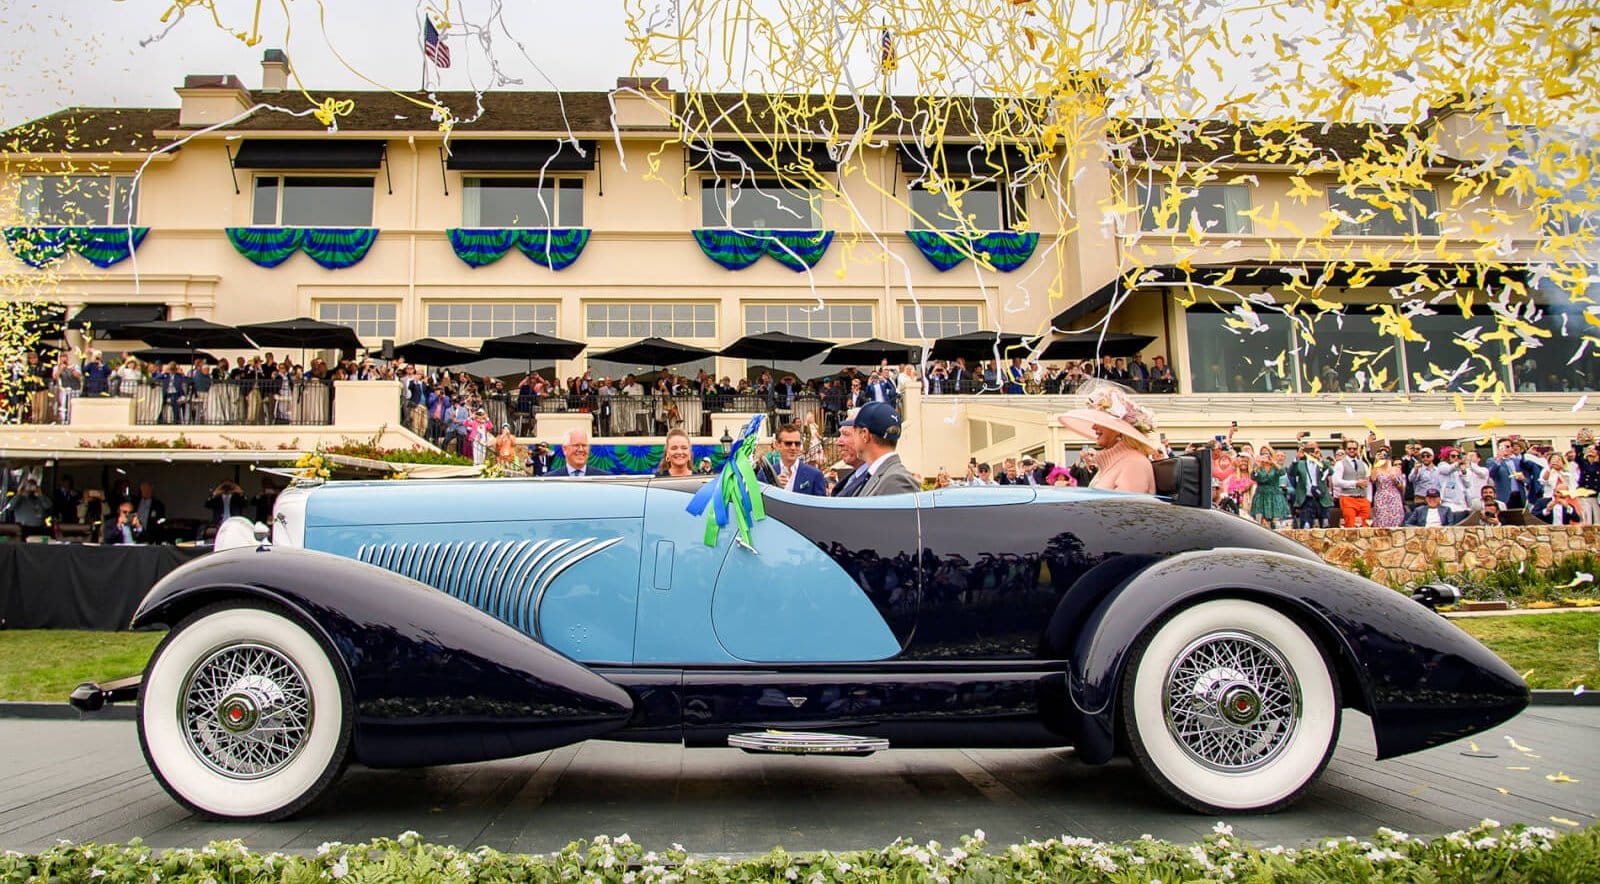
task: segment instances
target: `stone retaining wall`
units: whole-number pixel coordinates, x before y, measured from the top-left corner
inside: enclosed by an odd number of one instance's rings
[[[1523,526],[1435,528],[1354,528],[1285,530],[1281,533],[1307,546],[1331,564],[1352,571],[1358,561],[1364,564],[1376,582],[1403,586],[1433,572],[1435,562],[1442,562],[1447,573],[1480,568],[1490,569],[1506,562],[1528,562],[1530,566],[1547,567],[1555,562],[1587,551],[1600,551],[1600,525],[1573,526]]]

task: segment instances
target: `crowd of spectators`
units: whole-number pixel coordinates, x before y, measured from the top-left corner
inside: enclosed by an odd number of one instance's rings
[[[1210,442],[1191,445],[1185,451],[1212,457],[1214,500],[1218,507],[1256,520],[1267,527],[1435,527],[1459,524],[1509,524],[1530,521],[1552,524],[1600,524],[1600,456],[1592,430],[1582,429],[1568,450],[1562,451],[1515,436],[1501,437],[1492,452],[1469,446],[1442,446],[1438,451],[1413,439],[1397,447],[1369,432],[1364,438],[1339,435],[1328,452],[1308,433],[1302,433],[1294,446],[1276,448],[1234,442],[1232,430]]]
[[[155,482],[146,480],[135,483],[121,475],[107,487],[80,488],[71,473],[60,474],[53,489],[45,490],[37,473],[25,471],[7,476],[7,485],[14,484],[0,513],[0,526],[16,526],[3,533],[14,533],[22,539],[41,537],[58,540],[104,543],[108,545],[174,543],[210,540],[218,526],[232,516],[243,516],[268,525],[281,485],[272,475],[262,476],[260,493],[250,497],[238,483],[226,478],[212,487],[202,505],[210,514],[204,519],[170,517],[165,502],[157,496]]]

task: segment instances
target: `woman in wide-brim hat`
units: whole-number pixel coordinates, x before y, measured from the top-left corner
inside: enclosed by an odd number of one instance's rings
[[[1126,390],[1116,385],[1102,382],[1087,388],[1087,406],[1056,415],[1059,424],[1095,441],[1099,449],[1095,458],[1100,469],[1090,484],[1091,488],[1153,494],[1156,490],[1151,456],[1160,450],[1160,446],[1151,436],[1155,429],[1153,415],[1135,402]]]

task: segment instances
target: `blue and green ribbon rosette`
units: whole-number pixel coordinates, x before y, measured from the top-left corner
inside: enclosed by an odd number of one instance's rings
[[[704,540],[707,546],[717,546],[722,529],[734,520],[737,524],[736,541],[754,552],[750,534],[753,524],[765,518],[764,506],[754,467],[754,449],[758,439],[757,433],[764,415],[755,415],[743,430],[719,473],[699,489],[686,507],[688,514],[699,516],[710,510],[712,517],[707,519]]]

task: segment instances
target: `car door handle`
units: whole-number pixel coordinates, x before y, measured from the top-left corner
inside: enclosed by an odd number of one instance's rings
[[[659,540],[656,546],[656,553],[654,583],[654,588],[658,590],[670,590],[675,547],[674,542],[667,540]]]

